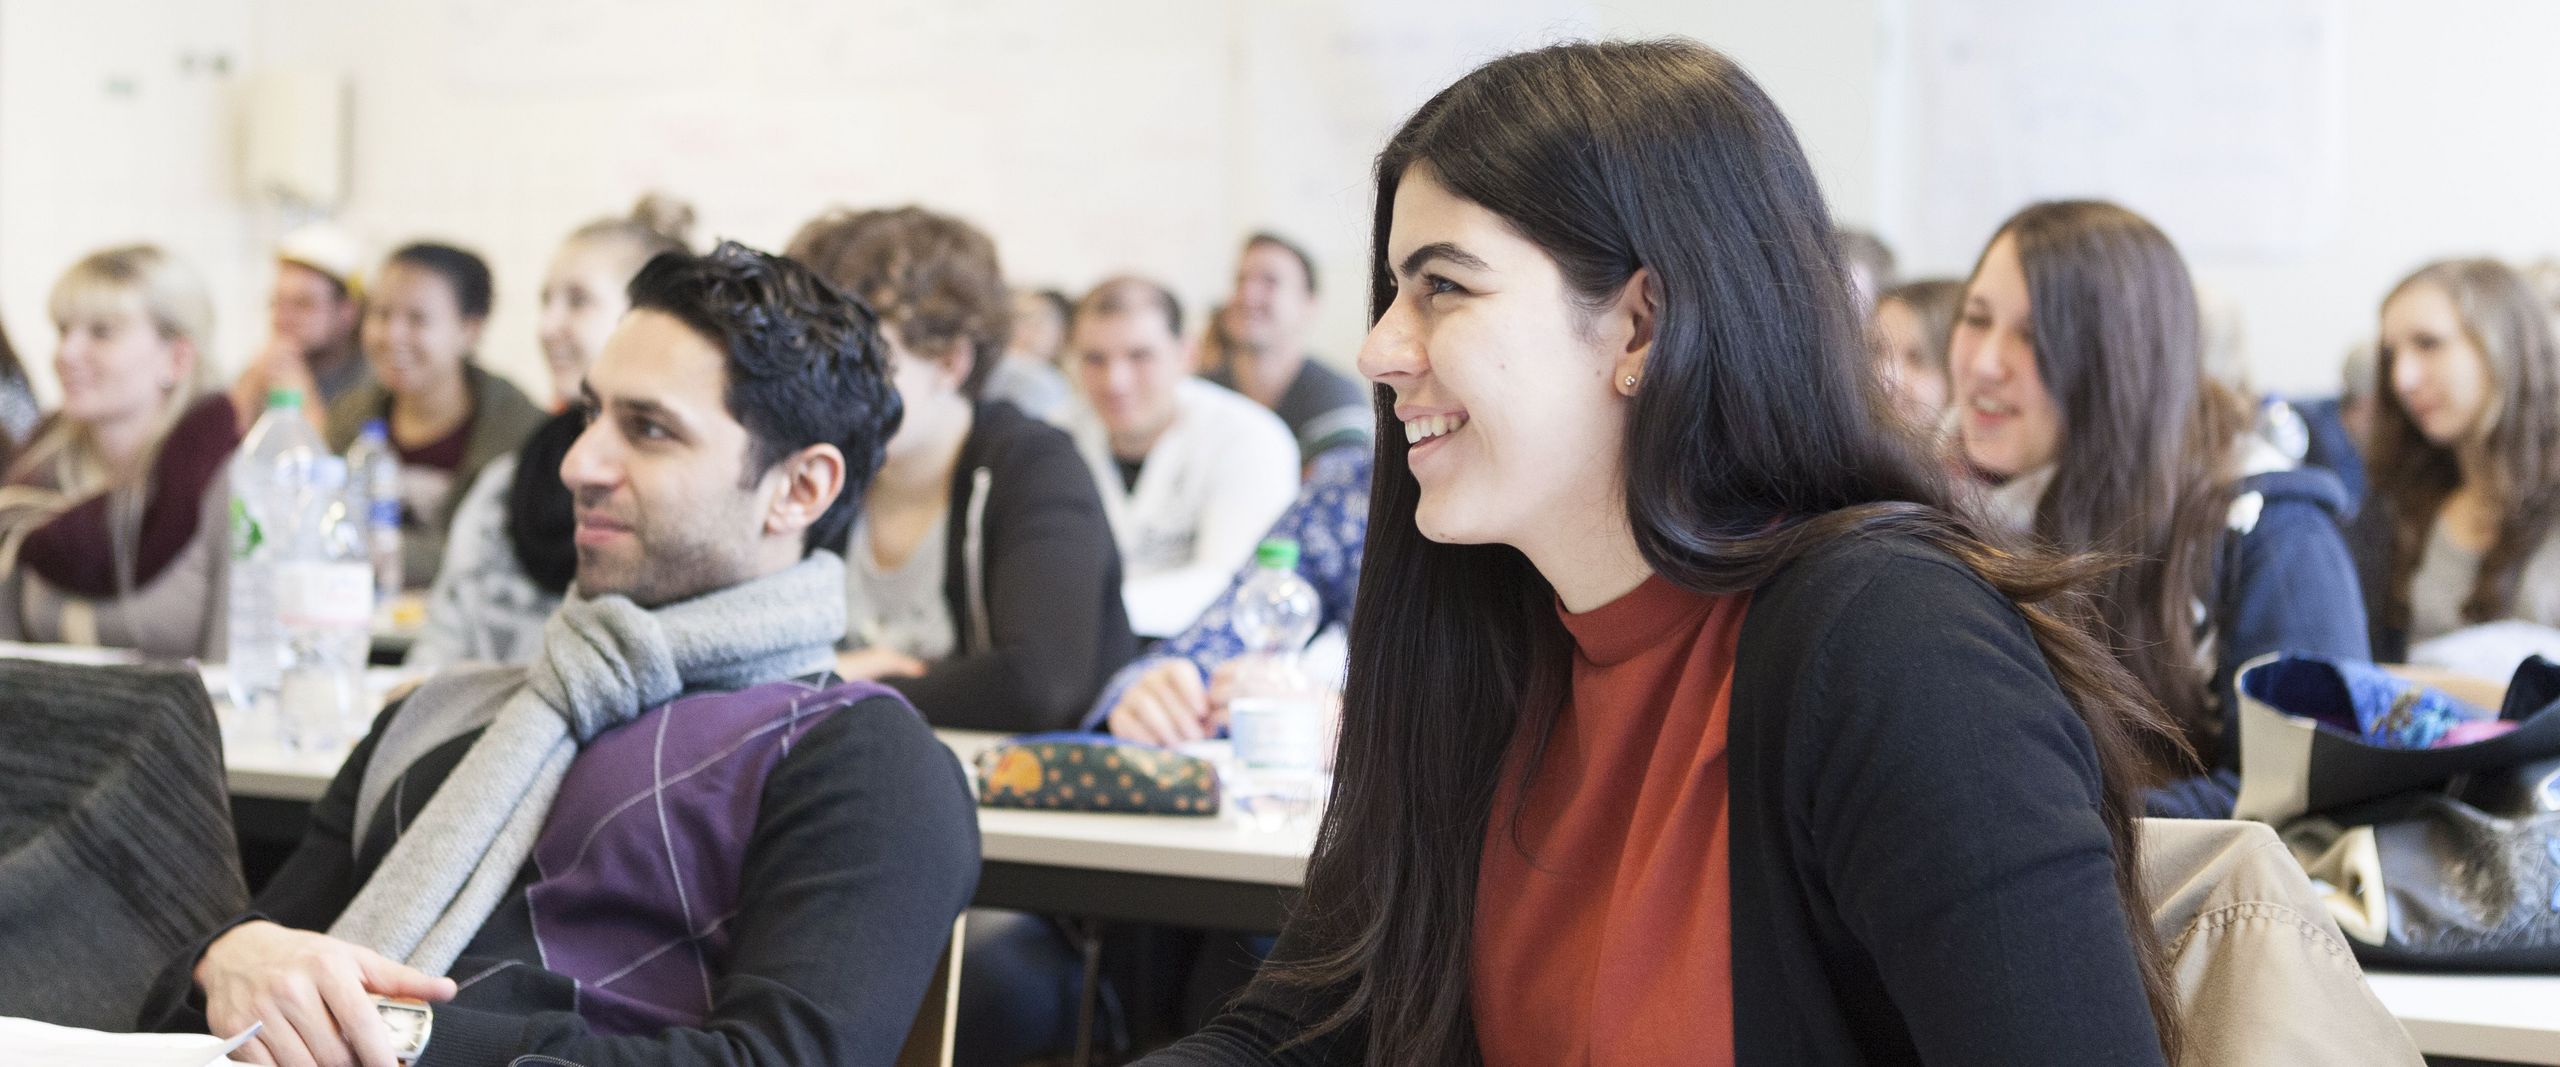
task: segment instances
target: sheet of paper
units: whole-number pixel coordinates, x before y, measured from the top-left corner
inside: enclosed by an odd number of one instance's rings
[[[226,1057],[255,1034],[257,1026],[227,1039],[206,1035],[162,1034],[117,1034],[55,1025],[32,1020],[0,1017],[0,1061],[19,1067],[206,1067],[233,1062]]]
[[[2510,620],[2470,626],[2413,646],[2408,652],[2409,663],[2435,667],[2501,683],[2508,680],[2525,659],[2536,654],[2560,659],[2560,629],[2517,620]]]

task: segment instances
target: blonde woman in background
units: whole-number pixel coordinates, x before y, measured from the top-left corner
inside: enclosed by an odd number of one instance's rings
[[[63,405],[39,424],[0,482],[0,639],[124,647],[167,658],[219,653],[227,489],[222,470],[241,433],[230,403],[215,384],[206,343],[212,328],[211,306],[202,278],[155,246],[137,245],[102,250],[74,264],[51,293],[50,311],[60,335],[55,362]]]
[[[643,264],[661,253],[685,251],[694,211],[683,202],[654,194],[643,198],[627,216],[599,218],[572,232],[556,254],[543,281],[537,334],[552,375],[552,416],[532,433],[518,452],[489,463],[457,506],[441,566],[428,594],[426,621],[406,660],[408,667],[433,670],[458,661],[522,662],[536,651],[544,622],[558,605],[575,573],[571,496],[559,476],[560,463],[586,423],[576,405],[587,368],[630,306],[625,287]]]

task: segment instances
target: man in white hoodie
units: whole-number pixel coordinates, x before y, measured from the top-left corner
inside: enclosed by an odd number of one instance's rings
[[[1244,396],[1193,377],[1193,361],[1182,341],[1180,304],[1165,286],[1125,275],[1103,282],[1076,304],[1066,364],[1084,404],[1068,416],[1068,427],[1096,480],[1125,568],[1124,598],[1133,629],[1142,636],[1161,637],[1180,632],[1218,595],[1252,554],[1260,537],[1289,505],[1298,486],[1299,455],[1294,438],[1279,417]]]

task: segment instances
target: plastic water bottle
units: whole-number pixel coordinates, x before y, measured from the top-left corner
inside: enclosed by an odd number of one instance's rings
[[[401,525],[400,462],[390,442],[385,421],[377,419],[368,421],[345,457],[350,483],[349,499],[358,501],[373,578],[376,603],[387,604],[403,590]]]
[[[229,463],[228,480],[231,494],[227,620],[227,668],[235,716],[245,722],[274,723],[285,639],[277,621],[275,563],[293,535],[294,518],[309,490],[314,462],[328,453],[320,437],[303,415],[301,393],[293,388],[269,391],[266,412],[256,421]]]
[[[364,710],[363,670],[369,653],[373,574],[367,561],[361,522],[348,507],[345,463],[332,455],[303,415],[299,391],[281,388],[270,392],[267,409],[230,461],[231,510],[227,664],[235,713],[234,735],[275,732],[289,744],[318,748],[343,745],[350,720]]]
[[[1295,572],[1300,550],[1295,542],[1277,539],[1263,542],[1256,552],[1256,572],[1239,587],[1233,622],[1246,647],[1229,694],[1230,734],[1240,779],[1230,791],[1256,822],[1269,827],[1311,811],[1320,793],[1329,735],[1326,693],[1307,674],[1300,654],[1317,629],[1321,604],[1315,590]]]
[[[364,672],[369,656],[375,573],[368,558],[365,520],[349,502],[347,465],[336,457],[324,455],[313,460],[307,495],[295,516],[295,530],[274,566],[276,621],[284,641],[278,702],[282,740],[294,750],[335,751],[347,746],[365,709]]]

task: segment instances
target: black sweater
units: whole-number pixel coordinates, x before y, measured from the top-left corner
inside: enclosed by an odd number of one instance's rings
[[[1729,767],[1735,1044],[1730,1061],[1745,1064],[2157,1064],[2163,1062],[2115,891],[2094,749],[2015,608],[1965,567],[1906,541],[1852,541],[1815,552],[1756,592],[1738,644],[1730,708]],[[1154,1066],[1359,1063],[1363,1027],[1278,1051],[1340,997],[1256,981],[1240,1004],[1196,1036],[1143,1062]],[[1470,936],[1466,917],[1450,916],[1450,936]],[[1700,1050],[1700,1063],[1725,1061],[1719,1050]],[[1276,957],[1295,951],[1285,932]]]
[[[910,710],[882,695],[839,710],[790,747],[767,777],[746,855],[727,971],[714,982],[714,1010],[701,1028],[674,1028],[647,1037],[596,1034],[576,1012],[577,982],[543,967],[524,891],[538,875],[530,858],[514,885],[447,973],[462,986],[454,1001],[436,1006],[433,1033],[419,1067],[497,1067],[534,1053],[591,1067],[696,1067],[890,1062],[911,1028],[927,977],[975,887],[978,853],[974,808],[957,761]],[[331,926],[480,734],[468,733],[421,756],[379,806],[357,849],[353,823],[361,778],[395,704],[351,754],[312,812],[309,832],[254,902],[252,917],[321,932]],[[201,1028],[200,1006],[180,1008],[192,995],[192,970],[217,932],[181,955],[154,990],[166,1029]]]
[[[980,403],[954,472],[943,591],[959,641],[954,653],[930,665],[923,677],[887,679],[937,727],[1022,732],[1073,729],[1110,674],[1135,657],[1137,650],[1121,595],[1122,572],[1118,551],[1090,474],[1067,434],[1002,402]]]

